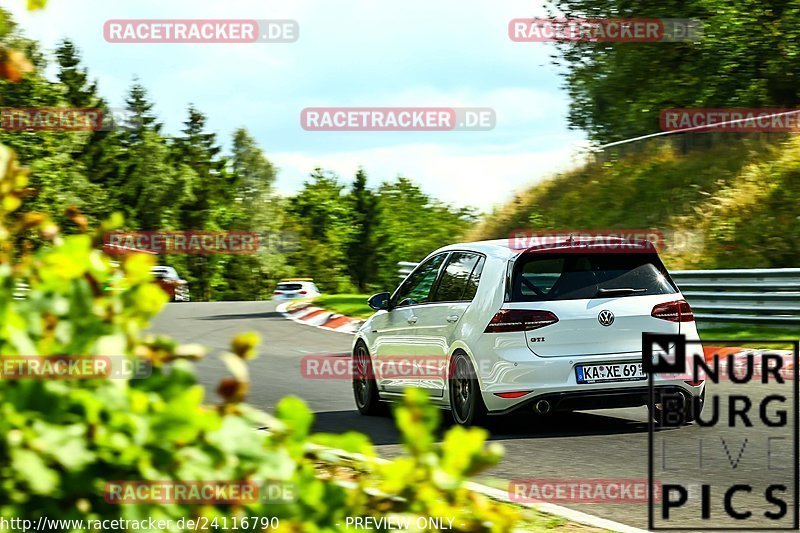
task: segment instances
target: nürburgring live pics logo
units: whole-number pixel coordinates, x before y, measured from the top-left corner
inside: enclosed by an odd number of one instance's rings
[[[698,340],[687,340],[685,336],[643,333],[643,368],[648,373],[649,403],[652,413],[648,438],[649,530],[769,531],[798,529],[800,510],[798,506],[799,477],[798,452],[798,341],[704,341],[705,352]],[[723,348],[750,344],[791,346],[791,350]],[[681,381],[694,391],[690,397]],[[654,479],[658,479],[660,490],[654,491]]]

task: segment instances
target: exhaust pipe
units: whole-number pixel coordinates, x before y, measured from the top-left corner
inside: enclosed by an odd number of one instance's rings
[[[539,414],[546,414],[550,411],[551,407],[550,403],[546,400],[541,400],[536,403],[534,407],[535,411]]]

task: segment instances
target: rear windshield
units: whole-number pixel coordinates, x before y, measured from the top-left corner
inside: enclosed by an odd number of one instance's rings
[[[278,290],[297,290],[301,289],[302,285],[299,283],[280,283],[276,286]]]
[[[672,294],[677,292],[658,256],[650,254],[591,254],[569,253],[565,254],[521,255],[515,263],[512,278],[512,301],[543,301]]]

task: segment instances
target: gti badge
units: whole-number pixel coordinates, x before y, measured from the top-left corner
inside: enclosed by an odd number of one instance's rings
[[[613,324],[615,319],[614,315],[611,311],[607,310],[602,310],[598,315],[598,320],[601,325],[607,327]]]

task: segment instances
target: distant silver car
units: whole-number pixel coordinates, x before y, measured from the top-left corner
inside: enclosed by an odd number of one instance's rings
[[[398,399],[406,387],[425,388],[435,404],[451,411],[455,422],[466,426],[476,423],[485,415],[503,414],[521,408],[541,414],[562,410],[583,410],[641,406],[649,404],[648,376],[642,370],[642,333],[683,334],[689,340],[699,340],[693,313],[650,243],[643,241],[612,252],[591,239],[569,240],[518,250],[504,240],[449,245],[432,253],[410,273],[393,293],[378,293],[369,299],[369,305],[378,311],[359,328],[353,344],[354,377],[353,383],[356,406],[363,415],[379,412],[380,402]],[[654,378],[657,389],[681,398],[685,422],[696,418],[702,408],[706,383],[659,375]],[[412,372],[397,372],[396,359],[413,360],[405,366]],[[652,406],[657,422],[663,414],[660,402]],[[692,343],[692,350],[702,353],[701,345]]]

